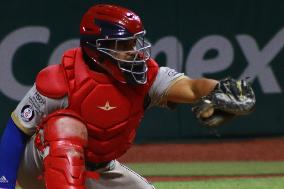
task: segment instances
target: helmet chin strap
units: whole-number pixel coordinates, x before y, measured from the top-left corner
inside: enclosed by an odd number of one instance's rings
[[[137,85],[142,84],[146,84],[144,83],[140,83],[135,80],[136,79],[132,79],[131,80],[130,75],[132,73],[124,72],[122,70],[122,74],[124,75],[126,81],[122,80],[117,77],[116,78],[114,73],[109,70],[106,66],[99,62],[94,58],[91,58],[92,61],[99,67],[108,75],[112,78],[114,79],[114,81],[124,84]],[[134,77],[132,74],[131,76]]]
[[[127,79],[129,83],[136,84],[141,84],[141,85],[146,83],[147,81],[147,76],[146,71],[147,73],[148,68],[146,64],[146,61],[143,65],[143,68],[142,68],[144,71],[144,73],[137,73],[133,71],[134,67],[134,65],[133,63],[130,71],[126,70],[121,67],[121,62],[119,61],[117,61],[117,64],[120,70],[122,70],[122,71],[124,75]],[[144,76],[145,80],[143,79],[144,80],[137,79],[138,76],[136,75],[141,75],[144,74],[146,75]],[[145,67],[145,71],[144,69]]]
[[[116,81],[118,81],[118,82],[123,84],[127,84],[127,81],[124,81],[114,76],[115,74],[112,72],[105,66],[101,63],[96,60],[95,58],[91,57],[90,57],[93,62],[99,67],[108,75]]]
[[[83,52],[86,56],[86,58],[87,56],[90,62],[91,60],[94,64],[95,65],[99,67],[102,71],[112,78],[113,78],[113,80],[123,84],[127,84],[127,82],[117,77],[115,77],[115,74],[102,63],[97,60],[99,58],[96,58],[95,54],[92,54],[91,52],[92,50],[86,47],[82,47]],[[88,46],[93,47],[93,44],[86,42],[84,43],[88,45]],[[89,54],[88,52],[89,50]]]

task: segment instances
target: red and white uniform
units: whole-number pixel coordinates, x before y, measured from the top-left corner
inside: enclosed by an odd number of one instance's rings
[[[166,106],[165,96],[169,87],[175,82],[184,77],[184,75],[172,69],[165,67],[158,68],[154,60],[150,59],[147,63],[149,69],[147,74],[148,80],[145,85],[128,85],[116,82],[109,76],[102,73],[91,71],[85,63],[82,57],[81,48],[68,50],[64,55],[61,64],[50,66],[41,71],[38,76],[35,84],[19,104],[12,115],[14,122],[26,133],[30,135],[34,134],[37,126],[42,124],[42,120],[48,120],[53,116],[58,114],[63,115],[71,114],[82,121],[86,126],[88,135],[85,156],[86,162],[97,163],[110,162],[124,154],[132,144],[136,134],[136,130],[144,114],[148,98],[151,100],[149,106]],[[49,155],[49,147],[40,152],[35,149],[33,150],[43,158]],[[127,170],[116,161],[117,168],[127,172]],[[23,164],[20,171],[24,171]],[[34,148],[34,144],[30,144]]]

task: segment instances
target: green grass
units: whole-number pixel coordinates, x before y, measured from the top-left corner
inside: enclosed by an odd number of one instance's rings
[[[284,174],[284,162],[257,162],[253,161],[241,162],[201,162],[179,163],[135,163],[127,164],[130,168],[134,170],[138,173],[144,176],[232,176],[251,175],[280,174]],[[154,183],[157,189],[284,189],[284,177],[278,177],[276,178],[247,178],[227,179],[209,180],[201,181],[179,182],[158,182]],[[17,187],[16,189],[22,189]]]
[[[273,178],[244,179],[245,178],[239,179],[227,179],[213,180],[201,181],[179,182],[160,182],[154,183],[154,186],[158,189],[283,189],[284,183],[284,177],[282,178]],[[15,188],[18,189],[22,189],[19,187]]]
[[[154,186],[158,189],[283,189],[284,187],[284,177],[282,178],[265,178],[259,179],[261,178],[255,179],[231,179],[213,180],[201,181],[181,182],[160,182],[154,183]]]
[[[275,174],[284,174],[284,162],[254,162],[256,161],[248,162],[241,162],[204,162],[182,163],[139,163],[127,164],[127,166],[144,176],[210,176],[214,175],[219,176],[244,175],[252,175]]]

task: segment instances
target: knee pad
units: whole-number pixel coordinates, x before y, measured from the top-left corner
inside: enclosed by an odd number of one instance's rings
[[[44,178],[47,189],[85,189],[85,166],[84,149],[87,144],[87,130],[85,124],[78,119],[73,117],[65,116],[55,116],[50,118],[44,123],[43,127],[43,131],[45,147],[45,153],[47,154],[44,159]]]

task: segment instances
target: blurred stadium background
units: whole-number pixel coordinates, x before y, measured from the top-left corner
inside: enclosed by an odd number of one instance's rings
[[[0,105],[1,109],[0,124],[0,134],[3,129],[11,113],[21,98],[33,84],[36,74],[47,65],[59,63],[61,54],[67,49],[78,46],[79,38],[79,25],[81,17],[86,10],[95,3],[112,3],[124,6],[136,12],[143,20],[147,33],[147,39],[153,44],[152,57],[156,59],[161,66],[169,66],[194,78],[201,77],[208,77],[219,79],[228,76],[239,78],[249,77],[255,90],[257,99],[257,107],[255,112],[249,116],[240,118],[219,128],[212,130],[200,127],[192,115],[190,105],[180,105],[173,111],[157,108],[153,108],[147,112],[138,133],[136,142],[138,146],[144,144],[176,143],[199,144],[201,149],[205,142],[234,141],[237,145],[239,141],[251,139],[278,137],[277,145],[283,144],[282,137],[284,133],[284,55],[283,51],[284,41],[284,2],[280,0],[269,1],[263,0],[238,0],[228,1],[224,0],[214,1],[205,0],[201,1],[165,0],[148,1],[144,0],[128,1],[122,0],[98,1],[92,0],[80,1],[76,0],[60,1],[26,0],[0,1],[0,18],[1,22],[0,39]],[[276,164],[275,169],[275,174],[284,173],[284,167]],[[281,161],[283,149],[278,148],[279,155],[275,158]],[[260,153],[260,150],[253,153]],[[210,154],[207,160],[210,161]]]

